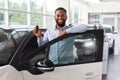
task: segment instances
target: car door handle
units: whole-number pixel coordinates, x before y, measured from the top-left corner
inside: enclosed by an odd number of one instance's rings
[[[81,77],[85,79],[90,79],[94,78],[98,76],[99,75],[92,72],[87,72],[89,73],[83,74],[85,75]]]

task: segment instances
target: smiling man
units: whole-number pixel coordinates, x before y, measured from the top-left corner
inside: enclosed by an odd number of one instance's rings
[[[38,45],[40,46],[45,43],[56,38],[64,35],[68,33],[81,32],[85,32],[87,30],[87,26],[83,24],[82,24],[78,26],[73,26],[71,27],[66,25],[67,16],[67,12],[64,8],[60,7],[59,7],[55,10],[55,14],[54,18],[56,22],[56,25],[52,27],[48,28],[43,37],[40,29],[36,29],[36,26],[33,31],[34,34],[37,38]],[[72,50],[74,42],[74,38],[68,38],[70,39],[66,39],[61,42],[59,42],[51,46],[50,47],[49,59],[55,64],[61,63],[59,64],[65,63],[69,63],[74,61],[73,52]],[[69,60],[66,56],[68,55],[72,57],[70,58],[69,56]],[[68,52],[69,51],[71,52]]]

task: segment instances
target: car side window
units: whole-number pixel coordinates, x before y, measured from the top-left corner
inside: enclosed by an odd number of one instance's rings
[[[92,34],[82,34],[84,35],[79,35],[70,37],[59,41],[55,43],[50,46],[49,55],[49,59],[56,65],[76,63],[82,62],[86,62],[95,61],[96,57],[97,50],[96,39],[94,35]]]
[[[95,36],[92,34],[87,34],[83,35],[79,35],[76,37],[74,47],[75,45],[75,54],[77,54],[76,61],[81,62],[95,61],[97,52],[97,43],[96,45],[97,42]]]
[[[15,31],[14,33],[13,31],[12,38],[16,47],[17,48],[23,40],[25,37],[29,32],[27,31]]]
[[[29,38],[26,39],[29,41],[25,41],[26,45],[25,45],[23,50],[22,51],[22,55],[21,53],[22,58],[21,62],[22,60],[23,64],[28,66],[29,64],[29,66],[37,64],[35,63],[37,62],[45,59],[45,57],[46,53],[45,55],[47,47],[48,46],[45,46],[41,49],[40,49],[40,51],[38,46],[37,42],[37,38],[34,36],[32,32],[31,31]],[[38,51],[35,50],[38,50]],[[33,53],[34,53],[34,54],[33,55]]]
[[[49,54],[48,58],[55,64],[64,64],[73,63],[75,58],[73,51],[74,49],[74,41],[75,43],[74,39],[75,41],[75,36],[71,36],[73,37],[69,37],[61,40],[51,45],[50,44]]]
[[[96,58],[97,52],[97,43],[96,36],[93,34],[80,34],[76,35],[63,39],[52,44],[49,44],[49,42],[42,46],[41,45],[40,51],[39,49],[38,47],[39,52],[38,50],[37,52],[36,50],[36,54],[30,53],[32,52],[31,50],[24,49],[28,52],[25,52],[26,56],[25,54],[23,60],[24,62],[26,61],[30,61],[26,63],[29,63],[31,65],[35,65],[37,61],[45,60],[45,58],[49,59],[50,60],[55,64],[53,65],[61,65],[75,63],[83,63],[88,62],[95,61],[97,57]],[[35,51],[33,50],[33,52]]]
[[[12,40],[10,35],[6,32],[2,30],[0,30],[0,66],[7,64],[8,60],[13,53],[15,49],[15,46],[13,40]]]
[[[21,43],[27,35],[29,32],[27,31],[18,31],[10,29],[9,30],[1,29],[0,30],[0,66],[4,65],[9,63],[14,54]]]

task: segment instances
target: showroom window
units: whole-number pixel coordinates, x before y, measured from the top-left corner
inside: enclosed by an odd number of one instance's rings
[[[17,26],[15,27],[20,26],[18,27],[25,26],[30,26],[34,27],[35,25],[39,25],[41,27],[50,27],[54,24],[55,24],[53,15],[55,7],[56,1],[57,0],[53,0],[53,4],[51,5],[49,2],[51,1],[47,0],[0,0],[0,26],[2,25],[3,27],[3,25],[7,27],[8,26]]]
[[[0,0],[0,8],[4,8],[4,0]]]
[[[3,25],[4,23],[4,11],[2,10],[0,10],[0,25]],[[0,8],[4,8],[4,0],[0,0]]]
[[[9,2],[9,6],[8,4],[9,8],[10,9],[16,10],[27,11],[27,0],[8,0]]]
[[[43,13],[43,4],[44,0],[30,0],[31,2],[30,1],[30,6],[31,12],[39,13]]]
[[[81,3],[80,3],[76,0],[70,0],[70,22],[73,24],[80,24],[81,20],[81,11],[80,13],[81,9]]]
[[[4,11],[2,10],[0,10],[0,25],[3,25],[4,23]]]
[[[56,0],[46,0],[46,13],[49,13],[50,15],[53,15],[56,8]],[[52,4],[50,4],[52,2]],[[53,4],[53,5],[52,4]]]
[[[18,12],[15,12],[9,11],[9,25],[27,25],[27,14]]]
[[[43,22],[43,15],[37,14],[31,14],[30,17],[31,22],[30,20],[32,26],[39,25],[41,28],[43,25],[42,26]]]
[[[100,22],[100,13],[88,13],[88,24],[99,24]]]
[[[12,25],[19,26],[17,25],[22,26],[33,27],[38,24],[39,26],[44,27],[50,27],[54,25],[55,25],[54,14],[54,12],[58,3],[57,4],[57,0],[0,0],[0,24],[1,24],[7,27],[10,26],[14,26]],[[69,5],[69,2],[68,4],[70,8],[66,8],[71,10],[68,10],[68,22],[72,24],[77,24],[81,22],[81,12],[80,14],[81,8],[81,4],[78,3],[77,0],[71,0]],[[52,5],[51,3],[52,1]]]
[[[48,16],[50,15],[46,16],[46,27],[53,27],[51,26],[55,25],[54,18],[53,16]]]

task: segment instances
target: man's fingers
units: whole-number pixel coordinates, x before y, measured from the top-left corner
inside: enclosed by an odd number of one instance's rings
[[[38,28],[37,30],[36,26],[33,30],[33,34],[37,37],[40,37],[42,34],[40,29]]]

